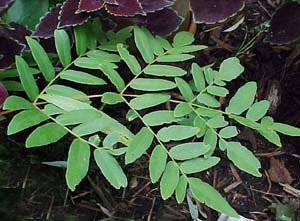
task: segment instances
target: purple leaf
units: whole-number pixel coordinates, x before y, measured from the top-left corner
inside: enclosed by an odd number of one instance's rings
[[[165,9],[151,13],[149,13],[145,16],[137,16],[129,20],[133,21],[132,22],[142,26],[144,26],[149,29],[152,33],[156,35],[167,36],[178,29],[180,25],[183,21],[183,18],[179,17],[176,12],[168,8],[165,8]]]
[[[110,5],[106,4],[105,7],[108,12],[116,16],[125,16],[125,17],[129,16],[133,16],[138,14],[145,15],[146,15],[142,8],[141,3],[137,0],[116,0],[118,4],[119,5]]]
[[[104,4],[103,0],[80,0],[79,6],[78,8],[78,12],[89,12],[96,11],[102,9],[105,3]]]
[[[170,6],[174,4],[174,2],[167,0],[139,0],[139,1],[141,4],[144,11],[148,13],[163,9],[164,8]]]
[[[8,96],[8,93],[6,89],[2,83],[0,81],[0,108],[1,108],[4,102]]]
[[[9,38],[1,37],[0,38],[0,55],[3,55],[1,56],[0,57],[0,69],[4,69],[8,67],[14,63],[15,55],[19,55],[22,51],[24,49],[24,45],[20,45],[17,41]]]
[[[271,20],[270,26],[267,37],[266,36],[266,41],[277,44],[282,44],[290,42],[297,39],[300,35],[300,4],[296,2],[290,2],[285,4],[276,11]]]
[[[191,8],[192,12],[193,12],[196,23],[208,23],[206,24],[214,23],[226,20],[229,17],[234,15],[235,14],[244,7],[245,3],[244,0],[190,0]]]
[[[35,31],[33,34],[33,36],[47,39],[53,37],[54,33],[54,31],[57,27],[59,21],[58,20],[61,5],[58,5],[54,7],[48,12],[46,14],[43,18],[41,18],[40,22],[37,26]]]
[[[14,0],[0,0],[0,16],[2,16],[8,9],[9,8],[11,7],[14,2]]]
[[[110,4],[118,5],[118,4],[117,0],[104,0],[105,3]]]
[[[58,28],[63,28],[65,27],[77,25],[85,23],[89,18],[90,16],[91,15],[85,12],[77,13],[75,12],[78,10],[79,0],[66,0],[63,5],[60,12],[59,22],[58,24]]]
[[[11,38],[18,42],[18,43],[23,45],[26,46],[27,44],[25,38],[25,36],[30,36],[32,32],[24,26],[13,22],[9,24],[11,26],[7,27],[7,26],[0,28],[0,36],[3,37],[7,38]]]

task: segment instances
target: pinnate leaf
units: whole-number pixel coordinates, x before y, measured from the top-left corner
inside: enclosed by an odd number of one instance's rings
[[[178,77],[177,78],[176,76],[175,81],[181,93],[185,99],[187,101],[191,101],[194,97],[193,91],[192,90],[188,83],[182,79]]]
[[[191,137],[196,135],[199,131],[199,129],[195,127],[180,125],[172,125],[168,127],[165,127],[159,130],[157,135],[161,141],[162,140],[164,142],[168,142],[172,140],[175,141],[183,140]]]
[[[204,154],[210,149],[209,145],[205,145],[204,143],[200,142],[194,142],[192,143],[185,143],[177,145],[171,148],[169,152],[172,157],[177,160],[186,160],[194,158]]]
[[[159,126],[159,125],[171,123],[176,121],[175,117],[174,116],[174,112],[170,110],[159,110],[161,111],[156,111],[146,114],[143,118],[147,125],[152,126]]]
[[[182,76],[186,74],[186,71],[181,68],[168,65],[151,65],[147,67],[146,67],[144,71],[146,74],[151,75],[158,76],[163,77],[161,76],[171,77]]]
[[[231,99],[227,108],[226,107],[226,112],[235,114],[239,115],[249,108],[252,104],[255,98],[257,87],[257,86],[256,82],[249,82],[240,87],[236,93]]]
[[[296,127],[291,126],[286,124],[280,123],[275,123],[270,127],[274,130],[275,130],[280,133],[290,136],[300,136],[300,129]]]
[[[154,59],[154,55],[151,47],[151,43],[150,43],[148,38],[144,30],[143,29],[138,27],[139,26],[134,26],[134,35],[135,43],[145,62],[148,63],[152,62]]]
[[[30,37],[26,37],[27,42],[31,50],[32,55],[44,77],[48,82],[52,80],[54,78],[55,74],[55,70],[47,54],[43,48],[39,43],[39,42],[34,39]]]
[[[175,193],[176,199],[178,203],[182,203],[183,202],[186,195],[186,191],[188,182],[186,178],[182,175],[183,176],[180,176],[178,184],[176,188]]]
[[[20,79],[23,87],[27,95],[30,100],[34,100],[38,95],[39,93],[39,89],[35,80],[32,74],[28,65],[25,60],[21,57],[20,56],[16,56],[16,64]]]
[[[231,138],[237,136],[238,134],[237,128],[234,126],[230,126],[226,127],[220,130],[219,135],[223,138],[228,139],[226,138]]]
[[[162,94],[158,93],[156,94],[152,93],[154,94],[146,94],[140,95],[130,101],[130,104],[134,109],[139,110],[155,106],[166,102],[170,99],[170,95],[166,94]]]
[[[173,82],[168,80],[162,79],[158,79],[142,78],[138,78],[134,80],[131,82],[130,87],[137,90],[148,91],[159,91],[168,90],[172,89],[176,87],[176,84]]]
[[[112,92],[105,92],[102,97],[101,101],[106,104],[111,104],[109,105],[117,104],[125,101],[123,99],[119,94]]]
[[[253,121],[257,121],[263,117],[267,112],[270,106],[270,102],[266,100],[262,100],[262,101],[257,102],[252,105],[249,109],[246,114],[246,118],[251,120]]]
[[[127,153],[126,151],[125,158],[125,163],[128,164],[132,163],[133,162],[137,159],[144,154],[145,151],[149,148],[152,143],[153,139],[153,135],[149,129],[145,127],[139,131],[133,139],[128,146]]]
[[[231,81],[235,79],[239,76],[244,72],[244,68],[240,63],[239,59],[235,57],[230,57],[232,58],[228,58],[223,61],[220,66],[219,73],[217,76],[217,79],[227,81]]]
[[[195,198],[213,209],[225,214],[231,217],[240,217],[237,213],[228,203],[220,194],[220,193],[216,191],[213,187],[197,178],[189,178],[189,185],[192,193]]]
[[[118,44],[117,47],[117,49],[121,57],[127,65],[132,73],[135,75],[136,75],[141,72],[141,67],[139,63],[135,57],[129,53],[129,51],[125,48],[123,44]]]
[[[60,78],[66,80],[78,83],[90,85],[105,85],[106,83],[103,79],[81,71],[71,70],[66,70],[61,73]]]
[[[254,156],[252,152],[238,142],[228,142],[227,149],[227,155],[228,157],[234,164],[236,166],[240,169],[252,175],[257,177],[261,177],[263,175],[258,171],[261,167],[260,163],[256,157]]]
[[[3,107],[4,110],[20,110],[29,109],[33,109],[34,107],[30,102],[25,99],[21,97],[12,95],[13,96],[10,96],[6,99],[4,104]]]
[[[64,67],[65,67],[70,64],[72,59],[71,54],[71,48],[69,36],[65,30],[61,29],[62,30],[55,30],[54,34],[56,51],[57,51],[58,55],[59,58],[63,66]]]
[[[166,151],[162,146],[158,145],[153,149],[151,156],[150,157],[149,165],[149,169],[151,181],[152,183],[156,183],[157,182],[164,171],[166,166],[167,158],[167,153]]]
[[[163,199],[164,200],[168,199],[174,192],[176,188],[179,181],[179,170],[176,164],[172,161],[169,161],[167,165],[160,182],[160,189],[161,195]]]
[[[25,144],[27,148],[31,147],[44,146],[53,143],[57,142],[59,140],[67,134],[67,132],[64,128],[59,125],[55,123],[48,123],[46,124],[41,126],[37,128],[30,134],[26,140],[26,144]]]
[[[97,164],[101,171],[104,176],[114,188],[119,189],[122,187],[126,187],[128,183],[127,178],[117,160],[110,154],[108,150],[100,149],[96,149],[94,152],[94,157]]]
[[[198,92],[202,91],[205,87],[206,82],[205,81],[203,70],[197,63],[193,63],[191,69],[191,71],[193,78],[195,86]]]
[[[183,31],[182,32],[178,32],[175,36],[173,40],[173,46],[176,47],[184,46],[189,45],[193,43],[195,39],[194,40],[194,36],[191,32]]]
[[[204,171],[218,164],[220,160],[220,158],[218,157],[214,157],[202,158],[198,157],[198,158],[191,159],[183,162],[180,166],[182,172],[186,174],[190,174]]]
[[[84,142],[77,138],[75,139],[74,139],[71,145],[69,150],[67,163],[66,178],[67,184],[69,188],[74,192],[75,188],[87,174],[89,166],[90,154],[90,148],[88,144]]]
[[[36,125],[48,119],[46,115],[37,110],[25,110],[15,115],[10,122],[8,126],[8,130],[7,131],[8,135],[11,135],[19,132],[28,128]]]

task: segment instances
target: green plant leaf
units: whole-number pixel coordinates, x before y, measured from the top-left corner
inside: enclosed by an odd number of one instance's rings
[[[234,164],[236,166],[240,169],[252,175],[257,177],[261,177],[263,175],[258,171],[261,167],[260,163],[256,157],[254,156],[252,152],[238,142],[228,142],[227,149],[227,155],[228,157]]]
[[[163,76],[167,77],[171,77],[182,76],[186,74],[187,73],[184,69],[177,67],[176,67],[169,65],[149,65],[151,66],[147,66],[144,70],[144,73],[150,75],[158,76],[163,77]]]
[[[153,149],[149,162],[149,170],[151,181],[152,183],[156,183],[159,179],[165,169],[167,160],[167,153],[165,149],[162,146],[158,145]]]
[[[199,132],[197,133],[197,137],[203,137],[201,136],[205,135],[207,128],[207,123],[204,119],[197,116],[196,116],[193,122],[193,126],[199,128]]]
[[[184,102],[185,103],[180,103],[177,105],[176,106],[174,112],[174,116],[177,117],[182,117],[192,112],[193,110],[191,106],[189,104]]]
[[[252,105],[249,109],[246,114],[246,118],[253,121],[257,121],[263,117],[264,116],[265,116],[270,106],[270,102],[266,100],[262,100],[262,101],[257,102]]]
[[[151,107],[156,106],[163,103],[167,102],[171,97],[170,95],[166,94],[157,93],[153,93],[151,94],[146,94],[140,95],[130,101],[130,104],[134,109],[139,110]]]
[[[194,58],[195,57],[194,55],[184,54],[174,54],[170,55],[166,54],[167,55],[162,55],[157,58],[157,62],[181,62],[189,60]]]
[[[203,71],[205,79],[208,84],[213,84],[216,76],[218,73],[218,72],[214,70],[210,67],[206,67],[202,69],[204,70]]]
[[[74,110],[66,112],[60,115],[56,118],[57,121],[62,124],[67,126],[70,125],[74,125],[79,124],[90,121],[95,120],[101,117],[102,115],[100,112],[94,109],[83,109],[81,110]]]
[[[0,82],[3,84],[7,91],[23,91],[21,92],[25,91],[23,86],[20,82],[11,80],[4,80]]]
[[[22,85],[27,95],[30,100],[34,100],[38,95],[39,93],[39,89],[35,80],[32,74],[28,65],[25,60],[21,57],[20,56],[16,56],[16,65]]]
[[[207,157],[212,155],[216,147],[217,142],[218,138],[216,133],[213,129],[209,128],[206,132],[203,140],[204,143],[210,146],[210,150],[204,155]]]
[[[206,93],[202,93],[201,95],[197,97],[197,101],[210,107],[212,107],[216,108],[220,106],[220,104],[218,100],[215,100],[217,99],[213,96]]]
[[[186,191],[188,182],[186,178],[186,176],[185,178],[182,174],[182,176],[180,176],[178,184],[176,188],[175,193],[176,199],[179,204],[183,202],[186,195]]]
[[[212,156],[213,157],[205,158],[196,158],[185,161],[180,165],[181,171],[186,174],[190,174],[204,171],[218,164],[221,158]]]
[[[174,36],[173,43],[174,48],[177,47],[190,45],[194,42],[195,38],[194,40],[194,36],[191,32],[183,31],[181,32],[179,32]]]
[[[207,47],[208,46],[200,45],[187,45],[189,46],[184,46],[173,48],[168,50],[168,54],[175,54],[190,53],[206,49]]]
[[[101,102],[103,102],[103,103],[111,105],[120,103],[124,102],[124,101],[121,96],[121,95],[118,94],[113,92],[105,92],[102,96]]]
[[[176,87],[176,85],[174,82],[167,80],[163,79],[159,79],[141,78],[137,78],[131,82],[130,87],[137,90],[148,91],[159,91],[168,90],[172,89]]]
[[[104,64],[100,64],[99,67],[99,68],[109,79],[115,86],[118,92],[120,92],[124,89],[125,85],[125,83],[124,81],[117,71],[112,68],[108,65]]]
[[[100,78],[87,73],[81,71],[71,70],[66,70],[61,73],[60,78],[66,80],[82,84],[93,85],[103,85],[107,84],[104,80]]]
[[[230,138],[237,136],[238,134],[237,128],[234,126],[230,126],[226,127],[220,130],[219,135],[220,136],[223,138],[227,139]]]
[[[55,70],[47,54],[43,48],[39,43],[39,42],[35,40],[30,37],[26,37],[26,40],[31,50],[33,57],[37,64],[45,79],[49,82],[54,78],[55,74]]]
[[[193,78],[194,83],[196,88],[198,92],[202,91],[205,87],[206,84],[204,76],[203,70],[197,63],[193,63],[191,69],[191,71]]]
[[[87,109],[93,109],[93,107],[86,103],[81,102],[70,98],[58,95],[57,95],[44,94],[40,96],[40,98],[48,102],[53,104],[58,107],[66,111],[76,110]]]
[[[134,110],[130,109],[127,113],[126,115],[126,119],[129,121],[132,121],[138,118],[138,116],[136,112]]]
[[[282,146],[279,135],[278,134],[276,131],[270,128],[264,127],[266,126],[261,126],[257,131],[270,142],[278,146],[279,147],[281,147]]]
[[[174,192],[176,188],[179,181],[179,170],[176,164],[172,161],[171,161],[169,162],[168,162],[164,172],[162,178],[160,182],[160,190],[163,201],[164,200],[168,199]]]
[[[185,143],[177,145],[171,148],[169,152],[172,157],[177,160],[186,160],[194,158],[202,155],[206,153],[210,148],[210,146],[205,144],[201,142],[194,142],[192,143]]]
[[[220,128],[224,127],[228,125],[228,123],[229,122],[225,121],[224,116],[216,116],[212,118],[207,121],[208,126],[212,127],[213,128]]]
[[[71,53],[71,49],[70,40],[68,35],[66,31],[62,29],[58,30],[55,30],[54,33],[55,45],[58,56],[63,66],[64,67],[65,67],[70,64],[72,60]]]
[[[183,140],[191,137],[196,135],[199,131],[199,129],[195,127],[190,126],[178,125],[172,125],[168,127],[163,127],[163,128],[159,130],[157,134],[158,138],[164,142],[168,142],[172,140],[175,141]]]
[[[260,127],[261,126],[257,123],[245,118],[245,117],[236,116],[232,115],[228,116],[233,119],[239,123],[250,128],[255,129],[259,129]]]
[[[62,85],[54,84],[47,88],[46,93],[52,95],[57,95],[77,99],[84,100],[88,100],[87,95],[81,91],[78,90],[71,87],[66,86]]]
[[[37,110],[25,110],[15,115],[10,122],[8,126],[7,134],[10,135],[17,133],[28,128],[36,125],[48,119],[46,115]]]
[[[3,103],[3,110],[21,110],[32,109],[35,107],[30,102],[23,98],[18,96],[13,95],[6,98],[4,105]]]
[[[76,52],[78,56],[84,54],[86,51],[88,47],[88,37],[86,27],[85,25],[78,25],[74,27],[73,26],[74,32],[75,41],[76,47]]]
[[[176,84],[179,89],[180,93],[182,94],[186,101],[190,101],[194,98],[194,94],[191,88],[187,82],[182,79],[178,77],[176,77],[175,80]]]
[[[101,63],[108,63],[119,62],[121,61],[121,57],[117,54],[111,53],[105,51],[99,50],[90,50],[87,54],[88,57],[94,59],[92,60],[97,60]]]
[[[134,75],[136,75],[141,72],[141,67],[139,63],[135,57],[129,53],[129,51],[125,48],[123,44],[118,44],[117,47],[119,53],[122,59],[126,64],[130,70]]]
[[[143,58],[143,59],[146,63],[150,63],[154,60],[154,56],[153,52],[151,48],[151,43],[150,43],[148,38],[144,31],[140,28],[136,26],[134,26],[134,38],[136,46],[138,49]]]
[[[143,118],[147,125],[152,126],[157,126],[165,124],[168,124],[176,121],[176,120],[174,116],[174,112],[170,110],[159,110],[161,111],[156,111],[146,114]]]
[[[74,139],[71,145],[69,150],[67,164],[66,177],[66,181],[69,188],[74,192],[75,188],[87,174],[89,166],[90,154],[90,148],[88,144],[84,142],[79,139]]]
[[[207,88],[207,92],[213,95],[222,97],[226,97],[227,94],[229,94],[229,92],[226,88],[218,86],[210,85],[212,86],[210,86]]]
[[[228,203],[221,195],[220,193],[216,191],[213,187],[197,178],[189,178],[189,185],[192,193],[195,198],[201,202],[204,203],[211,208],[215,210],[225,214],[231,217],[238,218],[239,216],[237,213]]]
[[[129,144],[128,147],[127,151],[125,155],[125,163],[128,164],[129,164],[135,161],[144,154],[145,151],[151,146],[153,139],[153,135],[149,129],[145,127],[143,127],[135,136]]]
[[[52,104],[46,104],[44,107],[43,111],[47,114],[51,116],[54,115],[62,114],[66,112],[67,111],[65,111],[62,109]]]
[[[96,149],[94,152],[94,157],[97,164],[101,171],[104,176],[114,188],[119,189],[122,187],[126,187],[128,183],[127,178],[118,162],[117,161],[109,152],[109,151],[102,149]]]
[[[236,93],[231,99],[225,111],[228,113],[231,113],[239,115],[249,108],[252,104],[255,98],[257,87],[257,86],[256,82],[248,82],[241,87],[240,87]]]
[[[244,72],[244,68],[240,63],[239,59],[235,57],[230,57],[232,58],[228,58],[222,62],[220,66],[219,73],[217,76],[217,80],[218,79],[230,82],[231,81],[239,76]]]
[[[67,132],[64,128],[59,125],[55,123],[47,123],[47,124],[40,126],[33,131],[28,137],[26,140],[26,142],[25,146],[28,148],[32,147],[43,146],[53,143],[57,142],[59,140],[67,134]]]
[[[296,127],[291,126],[286,124],[280,123],[276,123],[272,124],[271,128],[276,131],[283,134],[290,136],[300,136],[300,129]]]

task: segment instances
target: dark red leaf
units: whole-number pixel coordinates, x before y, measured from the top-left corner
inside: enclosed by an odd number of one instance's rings
[[[223,21],[229,17],[232,16],[244,7],[245,3],[244,0],[190,0],[191,7],[192,13],[193,11],[195,21],[198,23],[214,23],[218,22]]]
[[[164,8],[170,6],[174,4],[174,2],[167,0],[139,0],[139,1],[142,5],[143,10],[148,13],[163,9]]]
[[[146,15],[142,8],[141,3],[137,0],[116,0],[118,4],[119,5],[115,5],[109,4],[111,5],[106,4],[105,7],[108,12],[116,16],[133,16],[138,14],[145,15]]]
[[[106,4],[102,1],[104,0],[80,0],[79,6],[78,9],[79,12],[85,12],[83,11],[90,12],[100,10],[102,7],[103,9],[104,4]]]
[[[268,32],[268,36],[266,37],[266,41],[277,44],[282,44],[290,42],[300,37],[300,4],[296,2],[290,2],[285,4],[276,11],[271,20],[270,27]]]
[[[105,3],[110,4],[118,5],[118,4],[117,0],[104,0]]]
[[[3,55],[1,56],[0,57],[0,69],[4,69],[8,67],[14,63],[15,55],[19,55],[22,51],[24,49],[24,45],[19,44],[18,42],[12,39],[3,37],[0,37],[0,55]]]
[[[9,7],[11,7],[14,2],[14,0],[0,0],[0,16],[2,16],[7,11]]]
[[[0,28],[0,36],[3,37],[7,38],[11,38],[15,40],[20,44],[21,44],[25,46],[27,45],[25,38],[25,36],[30,36],[32,32],[29,30],[24,26],[13,22],[13,23],[8,24],[11,25],[7,27],[7,26]]]
[[[139,25],[144,26],[149,29],[152,33],[156,35],[167,36],[171,34],[173,32],[177,30],[181,23],[182,23],[183,19],[177,15],[177,13],[172,10],[168,8],[152,13],[148,13],[147,16],[137,16],[129,20]]]
[[[8,96],[8,93],[6,89],[2,83],[0,81],[0,108],[1,108],[4,102]]]
[[[58,26],[58,28],[63,28],[65,27],[77,25],[85,23],[89,18],[90,16],[91,15],[85,12],[77,13],[76,11],[78,10],[79,0],[66,0],[61,9],[60,14]]]
[[[34,33],[33,32],[33,36],[47,39],[53,37],[54,33],[54,31],[57,27],[58,23],[58,19],[61,6],[62,5],[56,5],[58,6],[54,7],[48,12],[46,14],[41,20],[39,24],[38,24]]]

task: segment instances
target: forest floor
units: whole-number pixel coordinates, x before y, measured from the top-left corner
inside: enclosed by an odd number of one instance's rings
[[[35,149],[25,149],[23,144],[25,135],[8,137],[5,132],[8,121],[0,123],[0,214],[1,220],[42,220],[97,221],[107,217],[116,217],[120,220],[191,220],[188,204],[177,205],[174,197],[166,201],[161,200],[158,186],[150,182],[148,174],[148,155],[144,156],[134,164],[124,168],[128,175],[129,185],[126,189],[119,191],[115,190],[106,182],[92,162],[89,175],[78,187],[75,192],[69,192],[65,183],[64,169],[50,166],[40,163],[67,159],[68,143],[61,142],[47,147]],[[248,81],[258,81],[259,88],[258,99],[270,99],[274,100],[269,113],[277,121],[300,127],[300,44],[294,44],[279,46],[264,42],[264,22],[270,19],[270,15],[274,12],[275,8],[266,1],[254,1],[236,16],[223,24],[211,25],[199,25],[196,34],[196,43],[208,45],[209,49],[196,55],[196,61],[201,65],[214,64],[218,65],[222,60],[230,56],[238,56],[245,67],[245,72],[241,78],[231,83],[230,90],[235,92],[238,87]],[[262,178],[256,178],[246,174],[234,168],[221,152],[215,153],[223,158],[222,163],[200,176],[204,180],[212,184],[230,203],[240,214],[250,219],[259,220],[276,220],[275,215],[285,214],[298,221],[300,198],[300,138],[282,136],[282,148],[278,148],[268,142],[254,131],[239,127],[240,131],[239,140],[252,150],[262,163]],[[200,205],[201,210],[208,216],[202,220],[217,221],[218,214],[204,206]],[[235,30],[231,32],[223,32],[229,27],[244,19],[243,23]],[[191,65],[187,62],[186,67]]]

